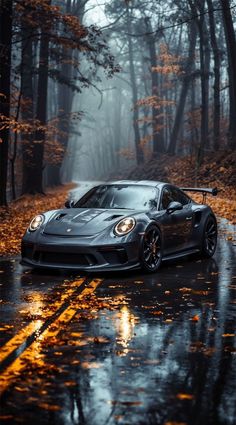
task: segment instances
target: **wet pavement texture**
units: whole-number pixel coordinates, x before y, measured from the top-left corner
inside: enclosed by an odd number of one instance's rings
[[[124,273],[80,275],[60,272],[37,272],[21,267],[17,257],[0,261],[1,336],[0,379],[1,388],[0,417],[1,424],[52,424],[121,425],[134,424],[181,425],[236,424],[236,246],[223,228],[229,229],[227,223],[222,221],[216,256],[209,260],[199,260],[193,257],[163,264],[158,273],[150,275],[136,271]]]

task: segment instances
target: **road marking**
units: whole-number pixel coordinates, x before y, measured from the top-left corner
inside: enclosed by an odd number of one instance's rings
[[[28,338],[32,333],[36,332],[41,328],[42,324],[42,320],[35,320],[21,330],[18,334],[13,337],[6,343],[1,347],[0,358],[0,362],[2,362]],[[61,297],[60,301],[56,302],[54,306],[56,305],[57,309],[59,309],[67,299],[69,300],[71,296],[82,284],[85,280],[85,278],[81,278],[76,281],[72,282],[69,288],[65,291]],[[49,313],[51,316],[52,314],[51,310],[43,311],[44,317],[48,318]]]
[[[10,384],[15,377],[19,376],[21,372],[25,367],[28,360],[35,364],[44,365],[44,355],[40,352],[44,341],[47,339],[55,337],[60,332],[62,323],[64,325],[70,322],[77,312],[79,307],[73,307],[73,305],[69,305],[41,334],[38,339],[34,341],[11,363],[1,375],[0,380],[0,397]],[[102,282],[102,279],[93,279],[88,285],[76,298],[73,302],[76,301],[77,302],[81,300],[85,297],[92,294],[96,289]]]

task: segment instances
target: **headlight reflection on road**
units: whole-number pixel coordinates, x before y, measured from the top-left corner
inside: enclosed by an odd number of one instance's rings
[[[37,318],[41,319],[41,317],[44,317],[45,319],[45,314],[43,311],[43,307],[45,310],[45,303],[44,296],[39,292],[36,291],[32,292],[28,295],[27,300],[31,303],[27,306],[28,308],[28,314],[34,318],[36,319]]]
[[[129,309],[130,308],[126,305],[122,305],[121,309],[117,315],[116,314],[116,318],[117,342],[123,347],[124,351],[124,355],[127,354],[128,350],[125,350],[128,348],[130,340],[133,338],[135,325],[137,323],[137,319],[134,315]]]
[[[41,336],[39,330],[43,324],[47,315],[44,310],[45,310],[45,301],[44,297],[42,293],[35,291],[33,291],[28,295],[27,300],[29,303],[25,312],[28,318],[32,319],[35,329],[35,333],[37,338],[34,342],[34,350],[30,352],[26,357],[26,360],[38,367],[42,367],[46,366],[44,360],[44,356],[42,353],[42,348]]]

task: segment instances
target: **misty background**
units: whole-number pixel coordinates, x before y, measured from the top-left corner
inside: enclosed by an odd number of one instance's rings
[[[4,205],[7,201],[25,193],[43,193],[45,188],[74,180],[99,179],[127,176],[136,165],[148,165],[150,160],[166,155],[174,160],[175,156],[190,156],[198,168],[205,158],[220,151],[236,151],[236,39],[235,35],[236,3],[228,0],[171,0],[165,1],[143,0],[46,0],[24,1],[3,0],[0,9],[0,24],[2,30],[0,36],[0,141],[0,204]]]

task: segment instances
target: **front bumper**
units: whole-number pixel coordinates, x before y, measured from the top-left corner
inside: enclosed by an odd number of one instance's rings
[[[55,237],[48,240],[41,238],[37,243],[23,238],[22,243],[22,257],[21,264],[32,267],[43,268],[64,269],[96,271],[113,270],[127,270],[139,267],[139,243],[137,240],[133,241],[125,241],[120,243],[94,245],[90,242],[86,245],[85,241],[77,242],[73,240]]]

